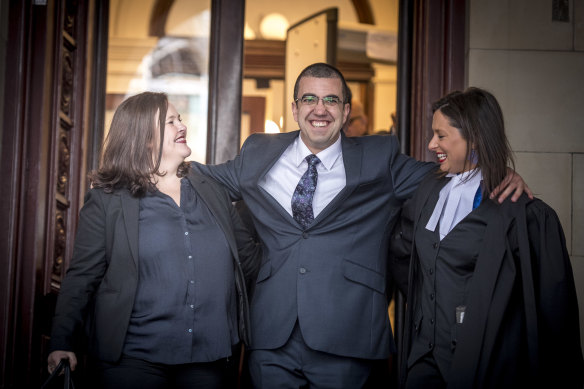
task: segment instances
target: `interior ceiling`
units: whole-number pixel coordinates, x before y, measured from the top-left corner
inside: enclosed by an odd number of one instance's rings
[[[198,63],[206,63],[205,59],[187,55],[183,50],[166,59],[161,52],[170,48],[167,43],[159,39],[165,36],[189,38],[191,43],[196,41],[208,42],[211,21],[210,8],[211,0],[110,0],[109,46],[108,51],[108,73],[112,76],[108,82],[108,91],[113,93],[127,90],[132,79],[141,72],[144,56],[153,52],[160,54],[160,66],[149,69],[156,74],[165,74],[177,70],[171,65],[178,54],[188,66],[179,70],[183,73],[199,74],[202,68]],[[285,2],[270,0],[246,0],[245,16],[247,29],[252,29],[258,39],[245,40],[244,76],[250,78],[263,78],[284,79],[285,42],[280,40],[262,39],[259,26],[263,18],[270,13],[278,13],[286,17],[289,27],[310,16],[325,9],[334,7],[338,9],[339,22],[346,26],[355,23],[367,24],[376,19],[376,27],[397,31],[397,14],[398,0],[320,0],[317,4],[310,0],[298,0],[294,2]],[[370,64],[346,63],[340,60],[338,64],[351,80],[368,80],[373,76]]]
[[[122,38],[141,38],[151,36],[162,36],[165,32],[172,31],[178,35],[193,35],[196,25],[186,23],[188,19],[200,14],[210,8],[210,0],[110,0],[110,36]],[[297,0],[293,2],[285,2],[270,0],[246,0],[245,20],[247,25],[254,31],[257,37],[261,39],[259,26],[263,17],[271,13],[278,13],[284,16],[288,21],[292,25],[311,15],[324,9],[335,7],[339,9],[339,18],[340,22],[358,23],[373,23],[375,16],[379,14],[379,9],[391,9],[393,3],[397,4],[397,0],[321,0],[315,5],[314,0]],[[378,18],[385,22],[387,18]]]

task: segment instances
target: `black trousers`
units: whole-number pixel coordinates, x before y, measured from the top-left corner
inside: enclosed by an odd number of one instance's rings
[[[415,362],[408,370],[405,388],[408,389],[416,389],[420,388],[429,389],[446,389],[446,383],[442,376],[434,359],[431,355],[427,355]]]
[[[106,389],[148,389],[195,388],[214,389],[235,388],[237,380],[237,358],[224,359],[213,362],[170,365],[150,362],[126,356],[122,356],[121,360],[116,363],[99,362],[98,373],[99,387]]]
[[[349,389],[369,387],[375,386],[367,386],[367,382],[375,366],[382,364],[387,364],[387,359],[382,361],[344,357],[313,350],[307,346],[302,336],[300,328],[297,323],[292,333],[286,344],[280,348],[272,350],[256,349],[252,350],[249,355],[249,369],[254,388],[269,389],[300,388],[323,389]]]

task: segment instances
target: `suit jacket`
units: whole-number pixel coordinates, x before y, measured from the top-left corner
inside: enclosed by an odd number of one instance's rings
[[[88,318],[90,323],[90,352],[102,361],[115,362],[121,355],[138,285],[139,266],[138,239],[139,211],[139,199],[130,195],[128,190],[117,190],[109,194],[100,189],[91,189],[86,196],[84,205],[80,212],[80,218],[72,260],[59,294],[51,334],[50,350],[74,350],[76,338]],[[244,342],[249,343],[249,314],[245,276],[254,278],[257,272],[259,248],[243,226],[224,188],[209,178],[190,171],[188,177],[197,193],[210,210],[225,235],[234,259],[235,279],[238,297],[238,322],[240,337]]]
[[[258,184],[300,132],[296,131],[282,134],[255,134],[249,137],[236,158],[224,164],[213,166],[197,165],[202,172],[215,178],[229,189],[233,199],[243,199],[251,212],[264,252],[251,305],[252,349],[274,349],[284,345],[291,333],[297,320],[306,344],[313,349],[343,356],[373,359],[386,358],[394,349],[387,309],[386,284],[389,234],[403,200],[410,197],[424,175],[436,165],[417,161],[400,154],[397,138],[389,136],[373,136],[350,139],[342,135],[342,153],[346,174],[346,186],[323,210],[306,230],[302,229],[288,212]]]
[[[467,306],[463,322],[457,333],[457,344],[447,381],[449,388],[507,388],[523,386],[540,387],[567,387],[582,388],[584,367],[581,350],[578,311],[573,275],[563,232],[556,213],[539,199],[530,200],[524,194],[516,204],[507,199],[501,206],[490,200],[483,201],[487,223],[468,294]],[[406,362],[410,347],[421,277],[414,233],[425,203],[434,205],[447,179],[430,174],[420,186],[413,199],[403,210],[402,217],[411,221],[400,221],[400,229],[394,235],[395,242],[397,266],[404,266],[403,248],[410,240],[411,264],[409,268],[408,306],[404,340],[401,350],[401,380],[403,385],[406,375]]]

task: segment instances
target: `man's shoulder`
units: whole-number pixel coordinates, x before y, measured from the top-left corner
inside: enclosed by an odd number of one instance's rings
[[[278,133],[272,134],[274,133],[255,133],[250,135],[246,140],[244,144],[262,144],[277,143],[281,142],[290,141],[297,137],[299,133],[299,129],[295,131]]]
[[[351,137],[343,136],[343,141],[356,143],[369,144],[386,144],[399,143],[397,137],[392,135],[364,135],[366,136]]]
[[[348,137],[343,135],[341,139],[343,147],[355,147],[360,148],[374,156],[378,155],[376,150],[383,151],[383,155],[387,155],[388,150],[396,152],[399,152],[399,142],[395,136],[379,135],[371,135],[356,137]]]
[[[274,152],[288,146],[298,137],[299,131],[294,131],[292,132],[278,133],[274,134],[260,133],[254,133],[247,138],[242,146],[240,154],[242,155],[252,156],[255,160],[259,157],[270,155]]]

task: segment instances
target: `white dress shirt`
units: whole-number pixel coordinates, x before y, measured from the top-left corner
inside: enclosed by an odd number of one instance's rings
[[[433,212],[426,226],[426,230],[435,231],[438,222],[440,222],[439,233],[441,240],[463,219],[473,210],[473,201],[482,179],[482,174],[479,168],[476,174],[469,179],[474,170],[457,174],[448,174],[447,177],[453,177],[441,190]]]
[[[291,200],[293,194],[300,179],[309,166],[304,158],[312,153],[304,143],[299,135],[283,153],[266,175],[259,181],[259,185],[278,201],[278,203],[292,216]],[[313,199],[313,212],[315,218],[346,185],[346,175],[342,155],[341,138],[340,135],[336,142],[324,150],[315,155],[322,161],[316,165],[318,175],[317,184]]]

